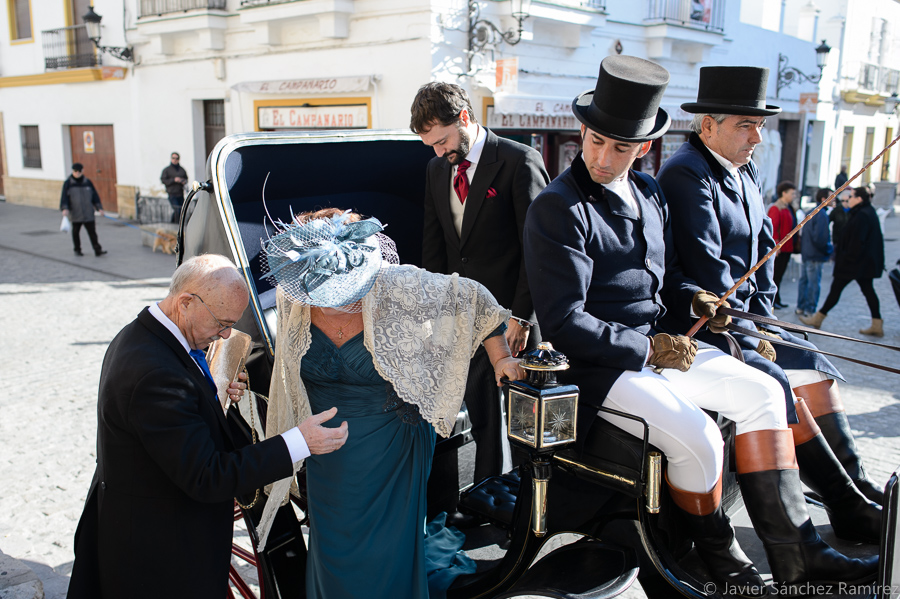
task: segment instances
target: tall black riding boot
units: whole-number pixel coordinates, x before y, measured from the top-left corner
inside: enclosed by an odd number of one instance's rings
[[[874,579],[878,569],[878,556],[861,559],[851,559],[829,547],[819,536],[808,514],[795,459],[793,436],[790,430],[763,430],[738,435],[735,440],[735,451],[740,485],[746,508],[756,531],[764,545],[774,582],[779,586],[779,594],[786,595],[807,594],[810,585],[827,584],[863,584]]]
[[[796,457],[802,481],[821,497],[835,534],[839,538],[851,541],[878,544],[880,540],[882,516],[881,506],[869,501],[856,487],[837,459],[821,433],[804,400],[800,399],[794,404],[800,423],[790,425],[795,445]]]
[[[721,476],[714,488],[706,493],[693,493],[679,489],[667,481],[673,501],[682,511],[687,522],[697,553],[705,564],[710,575],[718,585],[723,585],[733,595],[745,597],[760,597],[768,594],[767,586],[754,565],[745,554],[738,543],[731,523],[721,505]]]
[[[884,497],[883,486],[880,487],[868,478],[859,455],[839,393],[836,380],[830,379],[819,382],[794,388],[794,393],[805,400],[813,417],[820,428],[823,436],[836,457],[858,489],[870,500],[883,506]]]

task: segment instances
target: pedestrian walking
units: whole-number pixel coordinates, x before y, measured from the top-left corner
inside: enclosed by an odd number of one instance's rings
[[[841,165],[839,174],[836,175],[834,183],[835,189],[839,189],[842,185],[848,181],[847,169],[847,165]]]
[[[822,272],[824,263],[829,260],[833,252],[833,246],[829,229],[829,217],[825,210],[821,210],[807,223],[802,231],[801,255],[802,261],[800,279],[798,285],[798,293],[797,306],[795,313],[802,316],[808,316],[815,312],[819,300]],[[832,190],[827,188],[818,189],[816,196],[817,205],[830,198]]]
[[[100,245],[96,231],[94,214],[95,210],[102,216],[104,214],[100,198],[92,182],[83,175],[83,165],[75,162],[72,166],[72,175],[64,182],[61,195],[60,208],[64,216],[68,217],[72,225],[71,230],[75,256],[82,256],[80,233],[82,226],[86,229],[95,255],[99,257],[107,253]]]
[[[801,316],[801,321],[810,326],[820,328],[829,311],[839,302],[843,289],[851,282],[856,280],[868,304],[872,321],[870,326],[858,332],[879,337],[883,336],[883,322],[880,311],[880,303],[873,285],[874,279],[881,277],[884,270],[884,242],[878,215],[872,206],[869,192],[866,187],[859,187],[854,189],[848,200],[843,200],[849,207],[848,219],[843,231],[840,243],[842,250],[836,255],[833,280],[829,293],[821,309],[808,318]]]

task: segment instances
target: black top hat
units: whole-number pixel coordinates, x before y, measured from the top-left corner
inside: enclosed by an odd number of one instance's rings
[[[591,130],[613,139],[628,142],[642,142],[655,139],[663,135],[670,125],[670,116],[659,105],[669,80],[669,72],[657,64],[637,57],[616,55],[603,58],[595,90],[586,91],[575,98],[572,107],[575,117]]]
[[[782,112],[780,107],[766,104],[766,93],[769,69],[764,67],[730,66],[701,67],[700,72],[698,96],[697,102],[681,104],[681,108],[689,113],[706,113],[753,116],[771,116]]]

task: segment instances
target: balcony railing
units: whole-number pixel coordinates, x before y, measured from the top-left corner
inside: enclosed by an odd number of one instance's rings
[[[100,55],[96,52],[92,41],[88,38],[86,28],[84,24],[50,30],[42,31],[43,54],[45,58],[45,68],[49,70],[54,69],[67,69],[85,67],[91,67],[100,65]]]
[[[224,10],[226,7],[226,0],[140,0],[140,13],[139,17],[158,16],[165,14],[180,12],[186,12],[192,10]]]
[[[605,12],[606,8],[606,0],[548,0],[549,3],[561,6],[566,6],[578,8],[585,8],[598,11]]]
[[[896,94],[900,93],[900,71],[882,66],[881,72],[880,89],[881,93],[888,95]]]
[[[878,81],[879,69],[878,65],[867,63],[860,63],[860,70],[857,83],[860,89],[876,91],[878,88]]]
[[[649,14],[645,22],[649,24],[658,23],[670,24],[722,33],[724,29],[724,0],[649,0]]]

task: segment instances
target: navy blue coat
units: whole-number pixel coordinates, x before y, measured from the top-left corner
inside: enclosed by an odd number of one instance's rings
[[[826,211],[822,209],[806,224],[802,230],[801,254],[803,261],[814,261],[823,262],[829,259],[833,251],[829,228],[829,217]]]
[[[657,323],[666,312],[663,295],[664,283],[675,291],[665,295],[681,302],[676,309],[688,310],[694,290],[681,275],[670,240],[668,209],[657,184],[651,177],[634,171],[628,173],[633,193],[641,208],[640,217],[620,197],[592,181],[580,154],[571,166],[540,193],[528,210],[524,231],[525,263],[542,336],[570,358],[571,369],[563,374],[562,381],[580,386],[578,438],[583,440],[610,388],[624,371],[639,371],[645,364],[649,350],[649,337],[658,332]]]
[[[689,140],[662,166],[657,179],[669,203],[673,226],[675,247],[685,274],[702,288],[721,297],[774,246],[771,221],[767,216],[757,168],[751,161],[739,169],[743,190],[737,180],[719,164],[697,135],[692,133]],[[756,352],[759,340],[745,335],[735,334],[747,363],[775,377],[784,387],[789,422],[796,422],[791,388],[783,369],[815,369],[840,378],[840,372],[820,354],[780,346],[776,347],[776,362],[772,363]],[[776,288],[773,282],[774,261],[770,259],[728,298],[729,305],[740,310],[773,318],[772,304]],[[681,332],[687,331],[692,324],[689,312],[671,314],[666,324]],[[727,343],[723,337],[703,329],[696,337],[728,352]],[[787,340],[814,348],[812,344],[779,329],[774,331]],[[737,325],[753,330],[756,326],[748,320],[736,320]]]

